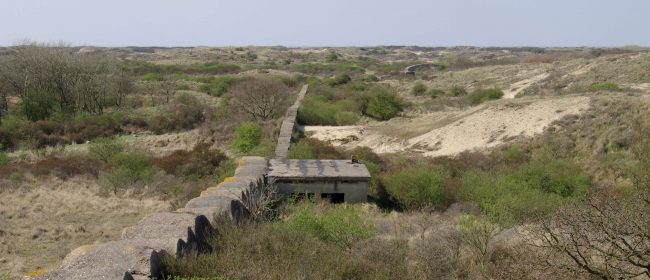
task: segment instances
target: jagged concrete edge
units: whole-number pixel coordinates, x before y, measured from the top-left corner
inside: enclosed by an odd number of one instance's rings
[[[136,279],[148,279],[151,274],[151,256],[161,251],[175,255],[178,240],[187,237],[187,230],[193,226],[197,216],[203,215],[211,219],[215,214],[228,213],[232,200],[239,200],[242,192],[253,182],[263,180],[268,168],[268,160],[261,157],[244,157],[240,160],[234,176],[227,178],[215,187],[209,188],[198,197],[189,201],[185,207],[174,212],[165,212],[153,214],[142,219],[136,225],[124,229],[122,237],[118,240],[96,245],[87,245],[79,247],[66,256],[63,264],[57,268],[42,275],[30,279],[123,279],[126,274]]]

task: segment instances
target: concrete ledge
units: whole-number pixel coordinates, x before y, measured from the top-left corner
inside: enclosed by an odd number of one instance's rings
[[[171,254],[175,254],[178,240],[187,237],[187,229],[193,226],[198,215],[203,215],[210,219],[216,214],[230,213],[231,201],[240,199],[241,192],[252,183],[262,179],[268,169],[268,160],[261,157],[243,157],[240,161],[234,177],[228,178],[216,187],[210,188],[203,192],[201,196],[190,200],[185,207],[174,212],[166,212],[153,214],[144,218],[135,225],[124,229],[121,239],[101,244],[82,246],[72,251],[66,258],[61,266],[34,279],[123,279],[125,271],[131,273],[135,279],[148,279],[151,272],[150,260],[152,252],[164,250]]]

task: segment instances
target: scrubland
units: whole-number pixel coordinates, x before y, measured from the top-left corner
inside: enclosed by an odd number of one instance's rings
[[[0,51],[0,100],[2,111],[0,130],[0,277],[13,278],[51,268],[76,246],[118,238],[122,228],[153,212],[174,209],[231,174],[237,158],[244,155],[272,156],[281,118],[303,83],[311,85],[297,116],[302,128],[296,133],[288,157],[308,159],[361,159],[372,173],[368,203],[356,205],[289,199],[278,204],[269,219],[236,224],[226,217],[212,217],[218,233],[210,243],[215,250],[209,254],[165,261],[172,275],[205,279],[484,279],[649,278],[648,200],[649,127],[650,53],[645,49],[535,48],[430,48],[408,47],[331,48],[237,47],[227,48],[104,48],[30,45],[5,48]],[[432,62],[443,66],[418,69],[413,77],[401,73],[407,65]]]

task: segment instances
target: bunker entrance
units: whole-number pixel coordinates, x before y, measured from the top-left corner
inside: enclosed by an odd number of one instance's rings
[[[329,200],[332,203],[342,203],[345,201],[345,197],[344,193],[321,193],[321,198],[325,200]]]

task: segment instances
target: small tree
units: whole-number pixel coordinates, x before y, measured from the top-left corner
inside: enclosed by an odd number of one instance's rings
[[[289,100],[289,89],[281,82],[273,79],[263,78],[252,78],[241,82],[234,86],[232,90],[233,99],[236,106],[256,120],[267,120],[275,118],[284,112]]]

